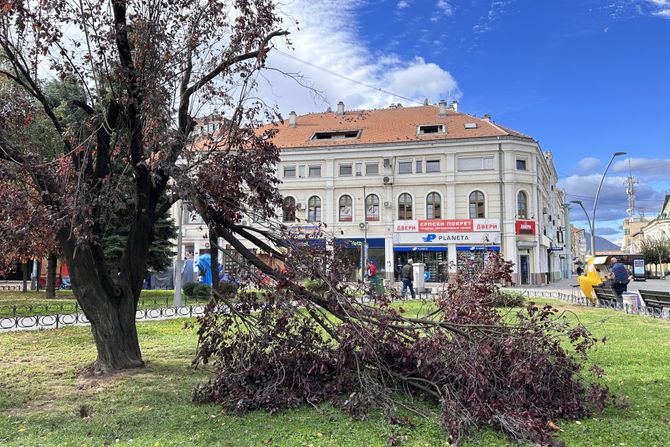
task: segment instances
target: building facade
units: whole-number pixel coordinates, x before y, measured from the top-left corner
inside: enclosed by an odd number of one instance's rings
[[[648,218],[635,216],[626,218],[623,221],[623,241],[621,249],[625,253],[630,253],[632,254],[639,253],[639,246],[644,237],[642,237],[644,229],[649,223],[651,219]]]
[[[449,108],[443,100],[439,105],[412,107],[395,106],[385,109],[347,111],[340,101],[337,110],[298,116],[291,112],[288,120],[279,126],[273,142],[281,149],[281,159],[277,172],[287,211],[282,214],[283,223],[301,232],[309,232],[322,222],[359,265],[366,256],[391,280],[398,266],[410,259],[423,263],[431,281],[444,279],[464,258],[484,258],[489,250],[500,251],[505,258],[514,262],[514,281],[521,284],[543,284],[571,274],[569,236],[566,244],[565,229],[569,228],[563,193],[556,187],[557,177],[551,153],[544,152],[533,138],[494,123],[490,118],[479,118],[459,112],[456,101]],[[186,230],[186,244],[202,245],[201,232]]]

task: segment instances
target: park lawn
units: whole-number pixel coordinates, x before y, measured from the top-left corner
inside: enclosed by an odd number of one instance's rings
[[[196,383],[206,380],[210,373],[203,369],[194,370],[189,365],[196,347],[196,330],[183,328],[185,320],[138,323],[146,368],[102,379],[81,379],[77,374],[95,358],[95,352],[88,328],[77,327],[55,330],[0,334],[0,446],[101,446],[105,445],[170,446],[385,446],[389,435],[404,436],[403,446],[448,446],[445,436],[435,421],[413,417],[414,428],[399,428],[388,425],[382,416],[374,413],[365,421],[352,420],[347,414],[323,405],[321,415],[311,406],[272,415],[259,411],[243,416],[224,415],[216,405],[197,405],[190,403],[191,391]],[[599,337],[606,336],[609,341],[593,353],[593,359],[607,369],[606,382],[616,393],[628,396],[630,408],[626,410],[611,408],[591,418],[578,421],[556,421],[563,429],[559,438],[569,446],[666,446],[670,444],[670,323],[643,317],[631,316],[608,310],[567,306],[559,301],[541,300],[572,312]],[[475,435],[465,446],[516,446],[490,429]],[[405,301],[402,305],[410,313],[416,312],[421,304]]]

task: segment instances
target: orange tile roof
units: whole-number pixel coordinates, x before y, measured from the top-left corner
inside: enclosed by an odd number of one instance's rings
[[[532,140],[529,136],[473,116],[448,110],[446,117],[439,117],[439,107],[434,105],[413,107],[404,107],[370,110],[359,110],[345,111],[345,115],[338,115],[334,112],[314,113],[298,116],[296,127],[290,128],[287,120],[278,125],[278,131],[273,140],[276,145],[281,148],[315,147],[372,144],[443,140],[447,140],[509,136]],[[331,132],[334,131],[360,131],[359,137],[354,139],[311,140],[315,132]],[[448,133],[438,133],[417,135],[417,126],[446,124]],[[477,123],[477,129],[465,129],[465,123]]]

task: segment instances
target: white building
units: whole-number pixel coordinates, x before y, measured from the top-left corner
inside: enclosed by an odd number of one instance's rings
[[[292,111],[288,120],[279,126],[274,141],[281,150],[281,161],[276,174],[282,181],[280,189],[288,205],[295,204],[296,213],[284,212],[283,222],[306,231],[322,221],[344,246],[352,249],[352,259],[361,259],[361,248],[367,241],[368,257],[391,279],[396,265],[410,258],[426,264],[431,280],[438,279],[457,264],[459,253],[473,257],[485,255],[486,250],[498,250],[515,264],[515,281],[524,284],[542,284],[570,274],[570,251],[563,234],[568,226],[562,192],[556,188],[557,176],[550,153],[544,152],[533,138],[494,123],[489,117],[479,118],[458,112],[456,101],[449,108],[443,100],[438,106],[402,107],[398,105],[386,109],[346,111],[341,101],[336,111],[297,116]],[[191,225],[184,238],[197,253],[203,234]]]

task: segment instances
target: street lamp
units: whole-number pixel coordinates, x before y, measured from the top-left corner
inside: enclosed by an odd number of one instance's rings
[[[580,206],[584,212],[584,213],[586,217],[589,228],[590,233],[593,234],[594,228],[593,230],[592,222],[581,200],[572,200],[570,203],[576,204]],[[595,257],[595,253],[594,246],[592,243],[591,248],[591,255]]]
[[[617,156],[621,156],[626,154],[626,152],[619,151],[612,154],[612,155],[603,174],[596,192],[592,213],[591,228],[591,245],[594,258],[596,253],[595,246],[595,234],[596,216],[596,212],[599,195],[600,191],[609,168]]]

